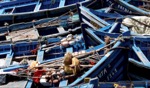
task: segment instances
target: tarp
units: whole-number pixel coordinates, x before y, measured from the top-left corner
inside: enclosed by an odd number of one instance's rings
[[[129,29],[138,34],[150,34],[150,17],[144,16],[134,16],[130,18],[125,18],[122,23],[128,27],[129,27]]]

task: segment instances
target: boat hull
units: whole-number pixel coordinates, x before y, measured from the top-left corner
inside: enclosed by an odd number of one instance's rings
[[[59,16],[63,14],[66,14],[66,16],[71,9],[73,12],[76,7],[76,4],[72,4],[74,5],[70,5],[59,8],[49,9],[39,11],[35,12],[29,12],[21,13],[13,14],[9,14],[1,15],[0,18],[1,26],[6,22],[10,24],[22,22],[28,22],[34,20],[42,19],[43,18],[54,17]],[[91,3],[92,3],[91,6],[95,4],[97,2],[93,3],[92,2],[94,1],[90,0],[92,1],[88,1],[80,2],[85,6],[86,6],[90,4]]]

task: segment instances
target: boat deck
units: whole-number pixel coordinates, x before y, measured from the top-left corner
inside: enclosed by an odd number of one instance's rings
[[[13,43],[15,41],[23,40],[27,40],[26,39],[28,40],[33,39],[37,39],[39,36],[38,31],[36,29],[32,28],[24,30],[22,30],[10,32],[8,36],[6,36],[7,41],[8,40],[12,39]]]

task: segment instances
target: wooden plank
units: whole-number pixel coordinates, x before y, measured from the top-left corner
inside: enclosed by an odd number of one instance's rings
[[[42,50],[38,50],[37,59],[36,59],[40,64],[43,60],[44,54],[44,51]]]
[[[13,14],[14,10],[15,12],[15,7],[13,7],[12,11],[8,14]]]
[[[60,32],[58,33],[62,33],[66,32],[62,26],[58,27],[57,26],[57,30]]]
[[[65,5],[65,1],[67,0],[60,0],[60,2],[59,7],[63,7]]]
[[[42,4],[39,2],[38,2],[35,7],[34,12],[40,11],[39,10]]]
[[[102,43],[106,43],[104,41],[95,35],[92,31],[93,30],[88,29],[84,30],[90,35],[92,35],[90,36],[97,40],[97,42]]]
[[[143,63],[145,65],[149,66],[150,64],[150,62],[149,61],[140,49],[139,47],[132,46],[132,48],[139,58]]]
[[[108,25],[110,24],[104,21],[100,18],[95,15],[89,11],[90,10],[86,8],[81,6],[79,9],[81,10],[81,14],[89,19],[101,27],[103,27],[107,25]]]
[[[11,65],[12,60],[13,58],[14,52],[11,51],[9,54],[7,54],[5,62],[6,67],[7,66]]]

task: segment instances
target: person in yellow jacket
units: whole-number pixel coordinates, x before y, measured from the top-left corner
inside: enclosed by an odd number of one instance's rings
[[[77,75],[80,71],[80,61],[75,57],[73,57],[71,53],[66,53],[64,57],[64,71],[66,74],[70,74]]]

